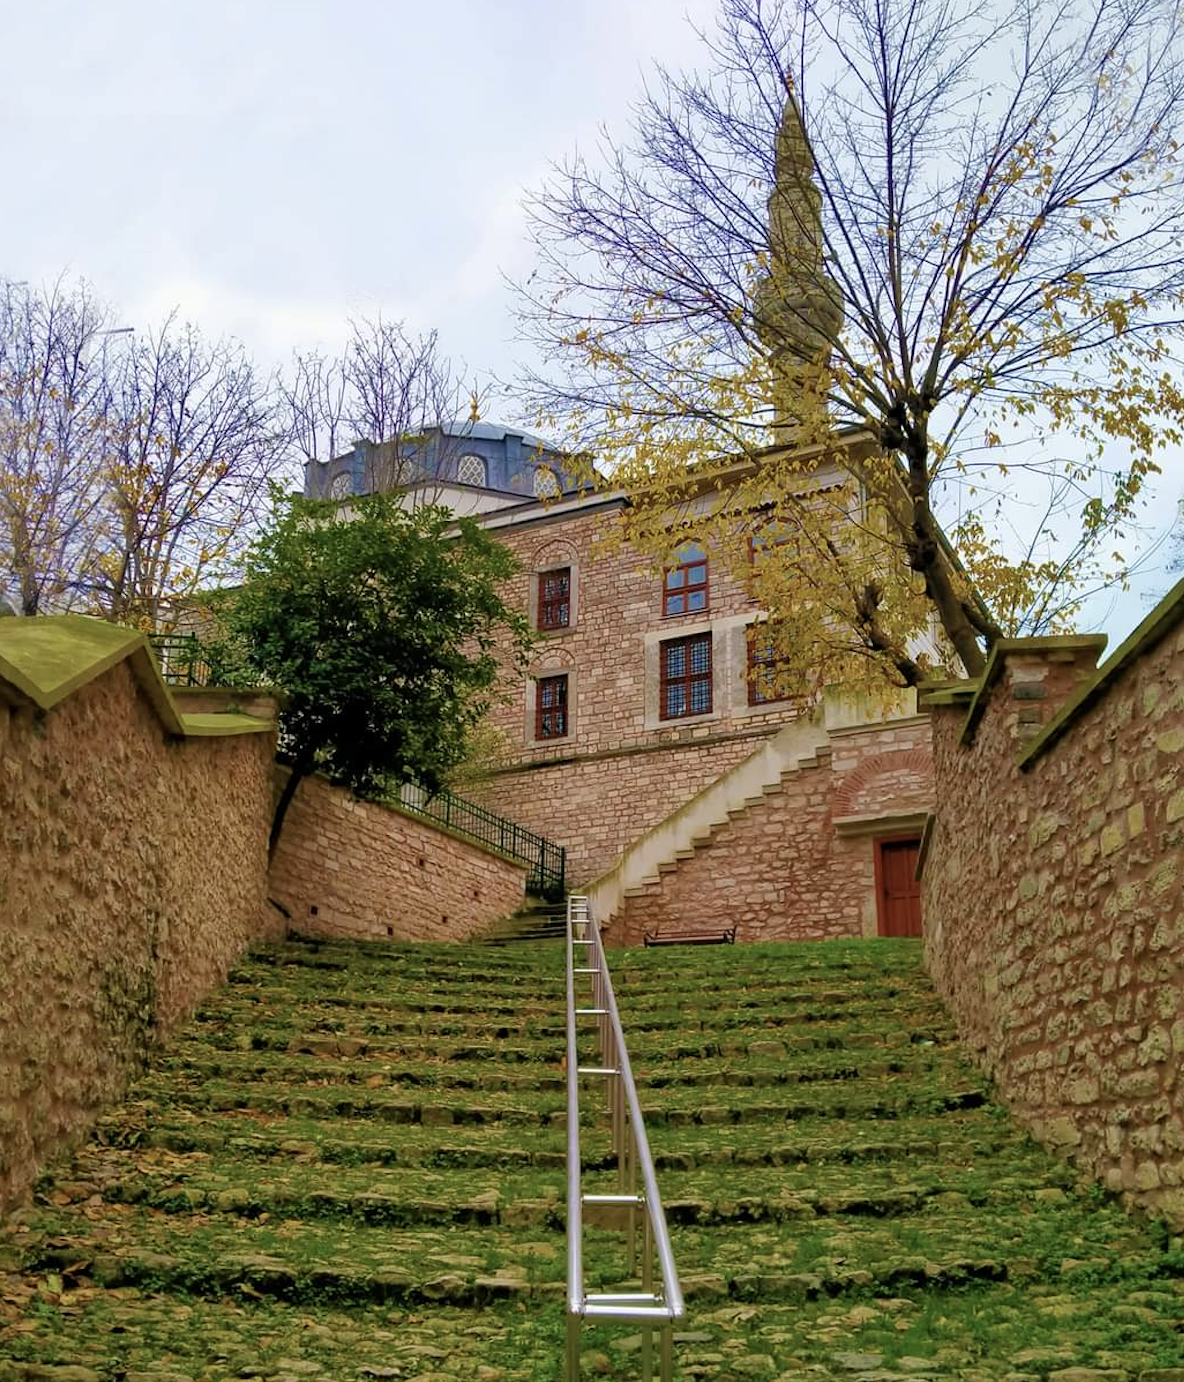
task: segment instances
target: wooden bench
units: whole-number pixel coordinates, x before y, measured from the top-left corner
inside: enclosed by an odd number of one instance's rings
[[[732,928],[664,931],[644,934],[642,943],[647,947],[682,944],[693,945],[720,944],[735,944],[737,927]]]

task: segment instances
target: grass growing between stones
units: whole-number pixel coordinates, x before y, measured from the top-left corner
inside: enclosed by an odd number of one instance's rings
[[[0,1239],[0,1382],[209,1382],[222,1378],[516,1382],[554,1382],[562,1376],[564,1279],[562,950],[556,945],[505,949],[291,942],[246,962],[79,1152],[47,1175]],[[1184,1251],[1164,1230],[1127,1216],[1021,1134],[964,1061],[911,943],[868,942],[615,954],[614,972],[689,1307],[676,1347],[678,1377],[784,1382],[1184,1382]],[[636,1377],[641,1337],[601,1325],[584,1331],[586,1377]],[[620,1235],[592,1228],[585,1243],[589,1282],[618,1288],[627,1272]],[[590,1189],[611,1189],[610,1150],[591,1097],[582,1142]]]

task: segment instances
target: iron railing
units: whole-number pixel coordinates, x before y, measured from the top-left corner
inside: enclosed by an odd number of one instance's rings
[[[580,1339],[583,1322],[588,1319],[629,1321],[642,1326],[641,1368],[644,1382],[653,1382],[653,1331],[658,1330],[660,1382],[671,1382],[673,1367],[673,1324],[684,1316],[684,1304],[637,1093],[601,937],[587,897],[574,895],[568,898],[566,975],[567,991],[567,1233],[568,1267],[567,1382],[578,1382],[580,1374]],[[637,1264],[637,1226],[641,1219],[640,1290],[592,1294],[585,1287],[583,1264],[584,1209],[594,1207],[624,1212],[628,1271],[632,1274]],[[580,1081],[584,1078],[605,1082],[618,1185],[614,1194],[584,1193],[580,1144]],[[580,1064],[578,1045],[582,1024],[595,1023],[600,1063]],[[578,1000],[577,990],[589,996]]]
[[[189,687],[210,685],[213,669],[204,652],[201,641],[195,635],[163,634],[148,634],[148,639],[160,666],[162,676],[167,683]]]
[[[562,899],[565,889],[566,849],[510,820],[445,790],[433,794],[414,783],[404,783],[399,790],[398,804],[405,809],[423,815],[526,864],[527,868],[526,890],[553,900]]]

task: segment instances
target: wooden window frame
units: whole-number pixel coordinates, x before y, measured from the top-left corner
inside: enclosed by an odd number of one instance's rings
[[[713,636],[709,631],[662,641],[659,646],[659,719],[665,721],[680,719],[695,718],[712,713],[714,692],[713,683]],[[686,670],[682,676],[672,677],[668,674],[668,652],[679,645],[687,648]],[[684,687],[686,709],[679,713],[669,712],[667,692],[670,687],[680,684]],[[707,666],[705,674],[692,672],[691,647],[697,644],[704,644],[707,650]],[[707,690],[707,705],[697,709],[692,709],[692,691],[695,683],[705,683]]]
[[[537,602],[537,628],[545,633],[571,628],[572,596],[572,568],[568,566],[555,568],[538,573]],[[545,594],[548,581],[566,578],[566,584],[563,594],[548,599]]]
[[[787,545],[794,540],[793,534],[783,533],[770,539],[766,534],[776,526],[768,521],[748,536],[748,578],[747,582],[749,599],[755,602],[757,598],[755,589],[757,570],[762,561],[776,548]]]
[[[756,657],[757,645],[756,631],[764,627],[759,622],[747,626],[745,631],[747,672],[746,676],[747,688],[747,702],[750,707],[756,708],[781,704],[794,698],[790,693],[785,692],[769,695],[760,695],[760,683],[757,675],[758,669],[762,669],[767,673],[774,673],[779,663],[783,664],[785,660],[774,652],[770,657],[760,658]]]
[[[569,702],[569,681],[567,672],[538,677],[535,681],[535,740],[544,743],[559,739],[566,739],[569,735],[570,725]],[[545,705],[546,688],[558,685],[562,682],[561,697],[553,704]],[[561,714],[561,730],[547,730],[544,724],[545,716]]]
[[[662,618],[680,618],[690,615],[702,616],[710,610],[710,561],[706,551],[701,544],[691,544],[703,555],[687,560],[680,559],[664,570],[662,585]],[[669,587],[669,577],[678,572],[686,572],[699,566],[703,567],[702,580],[691,583],[685,576],[681,585],[673,589]],[[692,608],[690,602],[692,593],[703,591],[703,605]],[[670,610],[670,603],[680,598],[685,606],[680,610]]]

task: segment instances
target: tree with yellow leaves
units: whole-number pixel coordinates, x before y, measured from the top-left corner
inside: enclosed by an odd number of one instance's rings
[[[816,677],[914,684],[945,660],[975,676],[1000,635],[1062,629],[1088,585],[1123,569],[1112,550],[1135,513],[1145,481],[1184,434],[1184,397],[1174,367],[1184,307],[1184,193],[1177,181],[1177,138],[1184,99],[1180,17],[1171,0],[1069,0],[973,5],[963,0],[724,0],[706,75],[660,73],[638,107],[634,141],[562,167],[530,203],[539,264],[523,290],[523,320],[549,364],[524,381],[532,403],[633,496],[622,534],[657,562],[692,534],[749,572],[785,656]],[[1024,543],[1004,540],[1019,505],[1037,505]]]

